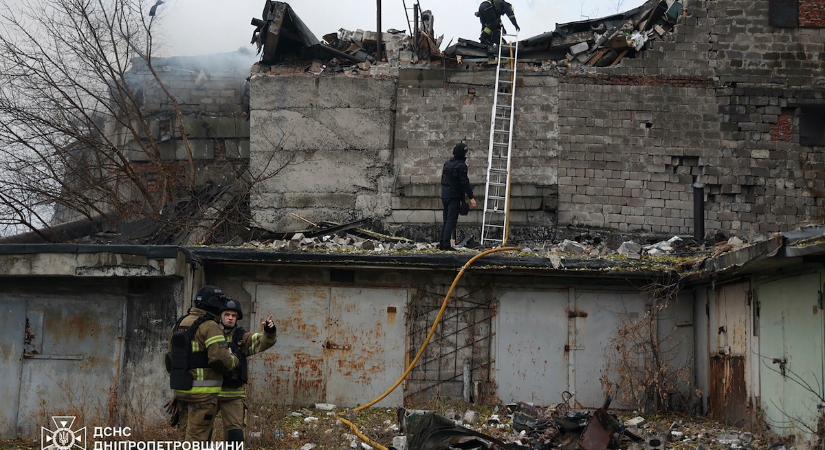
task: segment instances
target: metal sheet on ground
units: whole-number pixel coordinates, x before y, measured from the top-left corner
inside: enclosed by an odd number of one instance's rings
[[[255,313],[251,323],[258,323],[269,314],[273,314],[278,332],[278,340],[275,346],[263,353],[250,359],[250,389],[256,399],[277,404],[304,405],[325,401],[325,384],[323,354],[323,345],[327,338],[328,329],[329,299],[329,287],[258,285],[256,289]]]
[[[325,347],[325,359],[327,371],[327,383],[326,402],[338,405],[357,405],[377,397],[395,382],[404,370],[405,315],[408,292],[404,289],[370,289],[333,287],[331,291],[329,331]],[[398,389],[376,406],[403,406],[403,389]]]
[[[27,299],[26,315],[29,320],[32,345],[23,359],[18,417],[18,430],[21,435],[34,436],[41,426],[48,426],[49,417],[55,415],[72,415],[87,426],[101,426],[109,423],[109,419],[117,413],[117,391],[123,341],[123,320],[125,312],[124,298],[98,295],[92,298],[38,296]]]
[[[499,311],[496,323],[496,346],[495,379],[499,399],[504,402],[524,401],[539,404],[553,404],[561,401],[561,393],[567,389],[568,368],[564,350],[567,339],[567,314],[568,290],[522,291],[506,291],[499,300]]]
[[[815,428],[818,415],[816,396],[800,384],[807,384],[822,395],[823,385],[823,342],[824,314],[819,303],[820,294],[825,276],[818,273],[813,273],[766,283],[759,285],[757,293],[760,306],[759,327],[760,338],[761,380],[762,405],[768,424],[779,433],[785,435],[793,434],[806,435],[805,425]]]
[[[25,337],[25,301],[19,298],[11,297],[5,294],[0,294],[0,380],[4,380],[0,384],[0,412],[0,439],[13,439],[17,437],[17,414],[20,389],[20,375],[22,368],[23,349]]]

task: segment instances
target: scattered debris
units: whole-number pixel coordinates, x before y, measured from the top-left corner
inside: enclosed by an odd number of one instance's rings
[[[641,259],[642,246],[632,241],[626,241],[621,244],[617,251],[621,255],[631,259]]]
[[[407,448],[407,437],[405,436],[396,436],[395,438],[394,436],[392,443],[392,447],[396,449],[397,450],[406,450]]]
[[[553,67],[564,67],[583,66],[606,67],[618,64],[624,57],[634,57],[641,53],[650,41],[664,39],[674,26],[683,12],[682,0],[649,0],[637,8],[621,13],[605,17],[562,24],[557,24],[554,31],[545,33],[520,41],[519,46],[519,59],[523,62],[543,65]],[[488,49],[477,42],[458,38],[457,43],[447,48],[443,54],[469,62],[487,62]]]
[[[456,424],[453,420],[431,413],[404,415],[405,424],[404,428],[408,430],[409,448],[425,450],[435,450],[455,448],[500,449],[508,448],[503,442],[493,437]]]
[[[564,240],[559,246],[560,250],[565,253],[577,255],[581,255],[585,254],[589,252],[586,246],[577,242],[569,240]]]
[[[469,425],[475,425],[478,421],[478,413],[475,411],[471,410],[467,410],[464,414],[463,416],[463,420],[464,424]]]
[[[324,411],[331,411],[335,409],[336,409],[336,405],[327,403],[317,403],[314,405],[316,409]]]
[[[644,247],[644,250],[647,255],[654,256],[659,256],[668,255],[674,252],[678,248],[683,247],[684,242],[679,236],[675,236],[666,241],[661,241],[655,244],[649,245]]]
[[[638,416],[631,419],[626,420],[624,423],[625,427],[637,427],[645,423],[646,422],[645,418],[641,417],[642,416]]]

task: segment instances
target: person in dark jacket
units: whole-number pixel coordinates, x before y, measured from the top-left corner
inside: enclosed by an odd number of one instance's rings
[[[466,196],[469,200],[470,207],[476,208],[477,204],[473,194],[473,188],[469,181],[466,161],[467,145],[459,142],[453,149],[453,158],[443,164],[441,183],[442,187],[443,224],[440,236],[439,249],[444,250],[453,250],[450,240],[456,228],[459,212],[459,206]]]
[[[500,40],[500,36],[502,25],[501,16],[506,14],[517,31],[521,31],[516,19],[512,5],[508,2],[504,0],[484,0],[476,13],[481,22],[482,28],[480,39],[481,43],[490,46],[498,45]]]

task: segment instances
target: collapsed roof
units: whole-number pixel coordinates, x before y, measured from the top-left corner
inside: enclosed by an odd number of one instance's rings
[[[262,62],[272,64],[292,59],[297,60],[318,58],[325,56],[342,58],[354,62],[360,62],[358,58],[321,43],[295,12],[289,4],[277,1],[267,0],[262,15],[262,19],[253,18],[251,23],[255,27],[251,43],[256,44],[260,54],[262,51]]]
[[[595,19],[557,24],[555,30],[525,39],[519,42],[519,61],[526,62],[565,61],[570,64],[582,64],[601,67],[617,64],[625,56],[634,56],[643,49],[648,41],[660,38],[671,31],[684,10],[682,0],[648,0],[645,4],[625,12]],[[459,39],[458,43],[445,50],[445,55],[456,57],[471,61],[475,58],[487,58],[488,52],[486,47],[474,41]]]

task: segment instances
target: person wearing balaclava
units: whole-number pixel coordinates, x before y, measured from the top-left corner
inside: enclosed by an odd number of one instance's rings
[[[459,142],[453,149],[453,158],[445,162],[443,166],[441,181],[442,188],[443,224],[440,236],[439,249],[448,251],[453,250],[450,241],[456,227],[459,213],[459,206],[466,196],[469,200],[469,206],[473,208],[478,206],[473,194],[473,188],[469,181],[468,174],[468,167],[466,163],[467,145]]]

